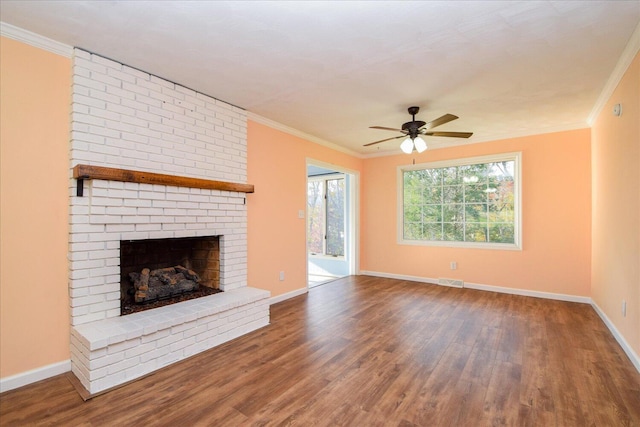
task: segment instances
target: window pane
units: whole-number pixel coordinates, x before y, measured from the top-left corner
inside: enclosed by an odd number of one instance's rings
[[[474,242],[488,242],[488,231],[486,223],[466,223],[466,230],[465,241]]]
[[[485,191],[487,188],[487,184],[483,182],[484,183],[479,183],[469,184],[465,185],[465,202],[470,203],[487,202],[487,194]]]
[[[512,223],[508,224],[489,224],[489,242],[508,243],[513,243],[514,239],[514,226]]]
[[[513,204],[507,203],[492,203],[488,205],[489,211],[489,216],[488,218],[489,222],[508,222],[513,223],[515,220],[515,215],[514,208]]]
[[[465,221],[474,223],[481,222],[487,222],[487,204],[477,203],[472,204],[465,204]]]
[[[337,179],[327,180],[327,244],[326,253],[329,255],[340,256],[344,256],[344,201],[345,197],[344,190],[344,179]]]
[[[404,216],[405,222],[418,222],[418,223],[422,222],[422,205],[405,205],[405,212]]]
[[[442,222],[442,205],[425,205],[423,212],[423,221],[432,223],[437,222]]]
[[[308,249],[310,253],[323,254],[323,246],[324,234],[323,230],[324,216],[323,204],[324,194],[324,186],[322,181],[309,181],[308,184],[307,210],[308,244]]]
[[[439,186],[442,184],[442,180],[444,175],[443,169],[424,169],[424,181],[426,185]]]
[[[408,240],[420,240],[423,238],[422,231],[422,223],[412,223],[406,222],[404,225],[404,238]]]
[[[460,222],[461,223],[443,223],[443,240],[448,241],[463,241],[464,235],[464,224]]]
[[[451,204],[449,205],[443,205],[443,222],[459,222],[463,221],[463,204]]]
[[[443,185],[456,184],[463,184],[463,174],[459,167],[450,167],[441,169],[443,173]]]
[[[409,204],[413,204],[413,205],[422,203],[421,197],[422,189],[422,177],[424,171],[410,171],[404,173],[404,202],[405,206]]]
[[[442,241],[442,222],[436,223],[424,223],[424,240]]]
[[[480,182],[481,183],[486,181],[488,170],[488,164],[476,164],[472,165],[463,166],[463,182],[472,184]]]
[[[457,185],[455,186],[443,186],[443,203],[459,203],[463,202],[463,185]]]
[[[438,184],[439,185],[435,185],[429,186],[424,188],[422,195],[422,203],[431,203],[436,204],[442,202],[442,186]]]

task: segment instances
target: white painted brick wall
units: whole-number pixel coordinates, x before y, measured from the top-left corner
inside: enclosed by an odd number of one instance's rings
[[[78,163],[242,183],[246,183],[246,113],[241,109],[139,70],[75,48],[73,62],[70,185],[70,229],[69,242],[71,337],[72,370],[91,393],[107,389],[234,338],[269,323],[265,293],[260,304],[249,302],[247,307],[180,303],[167,307],[162,316],[148,315],[156,310],[120,317],[120,240],[207,236],[220,236],[220,286],[226,292],[208,297],[226,301],[227,293],[247,290],[247,219],[244,193],[96,180],[85,181],[84,197],[76,197],[76,181],[72,177],[71,169]],[[130,316],[137,316],[133,325]]]
[[[176,174],[201,178],[246,183],[246,111],[173,83],[76,48],[74,54],[72,102],[72,159],[87,163],[113,167],[129,167],[145,171]]]
[[[243,110],[192,90],[105,58],[76,48],[74,58],[72,100],[71,168],[80,163],[242,183],[246,183],[246,114]],[[76,180],[70,178],[70,289],[73,326],[119,315],[112,292],[119,281],[119,241],[124,240],[222,235],[221,288],[229,290],[246,285],[246,207],[243,193],[95,180],[85,182],[85,197],[75,197]],[[94,290],[88,296],[82,289],[89,286]]]

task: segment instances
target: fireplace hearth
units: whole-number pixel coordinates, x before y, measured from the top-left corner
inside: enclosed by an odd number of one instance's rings
[[[121,310],[122,315],[126,315],[136,313],[147,310],[163,307],[181,302],[204,297],[210,295],[223,292],[222,290],[210,288],[205,286],[201,286],[196,290],[183,293],[166,298],[153,300],[154,301],[137,304],[124,305]]]

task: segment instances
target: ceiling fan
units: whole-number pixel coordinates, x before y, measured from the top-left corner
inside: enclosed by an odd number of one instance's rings
[[[400,129],[378,126],[372,126],[369,128],[402,132],[403,135],[385,139],[366,144],[363,146],[369,146],[395,139],[406,138],[400,145],[401,150],[409,155],[414,149],[419,153],[423,152],[427,147],[426,142],[418,135],[436,136],[462,138],[469,138],[473,133],[467,132],[428,131],[431,129],[457,119],[457,116],[450,114],[446,114],[430,122],[416,121],[415,116],[420,108],[416,106],[408,107],[408,112],[412,117],[412,121],[404,123]]]

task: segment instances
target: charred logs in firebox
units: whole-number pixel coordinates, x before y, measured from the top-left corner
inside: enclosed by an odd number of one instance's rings
[[[170,267],[152,270],[145,268],[139,273],[134,272],[129,274],[130,278],[134,284],[135,293],[133,298],[137,304],[163,299],[197,290],[199,288],[201,280],[197,273],[179,265],[174,267]]]

